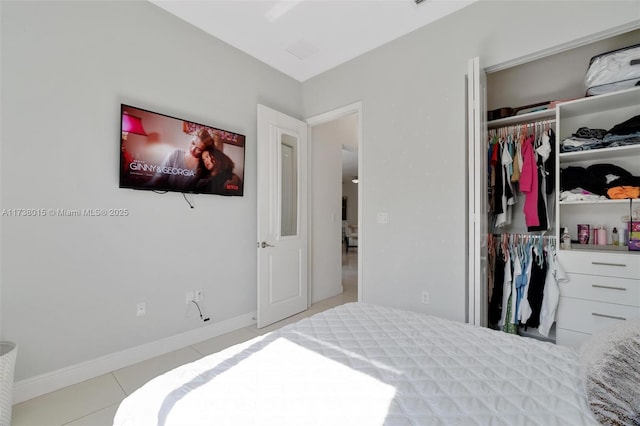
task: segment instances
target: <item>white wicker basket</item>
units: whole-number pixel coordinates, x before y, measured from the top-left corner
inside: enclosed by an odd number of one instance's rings
[[[15,343],[2,341],[0,344],[0,426],[10,426],[11,422],[13,385],[14,373],[17,351],[17,347]]]

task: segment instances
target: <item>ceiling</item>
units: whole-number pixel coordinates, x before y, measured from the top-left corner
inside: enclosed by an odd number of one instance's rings
[[[424,0],[417,5],[414,0],[287,0],[283,1],[267,0],[150,0],[151,2],[219,39],[301,82],[313,77],[338,65],[469,5],[478,0]]]
[[[424,0],[418,4],[413,0],[162,0],[149,0],[159,7],[289,76],[302,82],[469,5],[478,0]],[[356,149],[350,141],[342,144],[349,149],[343,149],[343,182],[349,182],[357,173],[357,134],[354,135]]]

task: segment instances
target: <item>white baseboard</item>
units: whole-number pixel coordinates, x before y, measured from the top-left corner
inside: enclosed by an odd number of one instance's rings
[[[13,405],[42,395],[89,379],[94,378],[148,359],[171,352],[256,323],[256,312],[252,312],[180,334],[155,341],[74,365],[19,381],[14,383],[13,392]]]

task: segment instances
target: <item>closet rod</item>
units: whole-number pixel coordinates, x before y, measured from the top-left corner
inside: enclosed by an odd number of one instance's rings
[[[553,124],[557,121],[554,119],[551,119],[547,120],[543,120],[532,122],[527,123],[527,126],[530,126],[542,124]]]
[[[543,120],[535,121],[510,124],[497,127],[491,127],[487,130],[494,131],[504,129],[514,128],[522,126],[523,127],[532,127],[538,125],[550,125],[556,123],[556,119],[549,119],[547,120]]]
[[[539,234],[519,233],[501,233],[503,234],[495,233],[490,234],[496,237],[501,237],[504,235],[510,236],[511,235],[519,237],[539,238],[556,239],[556,235],[543,235]]]

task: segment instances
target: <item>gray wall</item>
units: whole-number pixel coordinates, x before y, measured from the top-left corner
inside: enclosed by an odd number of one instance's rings
[[[466,191],[466,95],[465,82],[468,59],[479,55],[485,66],[495,66],[640,19],[640,2],[601,1],[597,2],[555,1],[486,1],[482,0],[458,12],[303,83],[304,116],[311,116],[358,101],[363,103],[362,173],[359,177],[362,187],[362,216],[359,254],[362,259],[362,295],[364,301],[412,309],[464,321],[466,313],[467,196]],[[419,302],[422,290],[430,291],[431,304],[425,306]],[[388,212],[388,224],[377,224],[377,212]]]
[[[185,292],[204,288],[206,314],[211,317],[209,326],[256,310],[256,103],[262,103],[296,117],[301,112],[300,83],[253,59],[145,1],[1,2],[2,99],[1,208],[127,208],[128,217],[2,217],[2,260],[1,339],[19,343],[16,381],[42,374],[204,326],[195,315],[186,319]],[[118,188],[120,102],[246,134],[245,197],[194,196],[191,210],[180,193],[159,194]],[[135,314],[137,301],[146,301],[147,315],[138,318]]]

